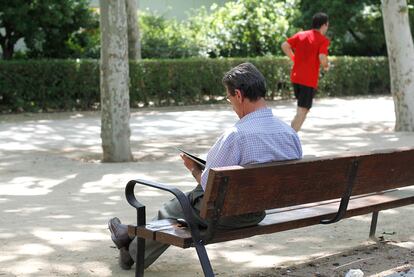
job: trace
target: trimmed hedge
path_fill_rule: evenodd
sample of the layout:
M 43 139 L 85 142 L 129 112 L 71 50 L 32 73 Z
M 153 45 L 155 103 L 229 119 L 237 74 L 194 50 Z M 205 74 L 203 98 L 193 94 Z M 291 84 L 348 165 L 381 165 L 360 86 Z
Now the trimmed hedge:
M 99 101 L 99 63 L 94 60 L 78 62 L 70 60 L 45 60 L 39 61 L 35 60 L 23 61 L 16 61 L 0 62 L 0 108 L 2 112 L 16 112 L 28 111 L 32 112 L 45 111 L 52 111 L 85 110 L 92 109 L 95 104 Z
M 203 59 L 199 58 L 167 60 L 147 60 L 130 62 L 130 93 L 131 107 L 155 105 L 156 106 L 197 104 L 217 102 L 224 96 L 224 89 L 221 83 L 221 79 L 224 73 L 237 64 L 248 61 L 256 65 L 266 78 L 268 89 L 268 97 L 274 99 L 279 97 L 288 98 L 291 94 L 291 86 L 289 77 L 291 64 L 287 58 L 281 57 L 263 57 L 255 58 Z M 95 60 L 34 60 L 20 61 L 0 61 L 0 111 L 5 112 L 16 112 L 28 111 L 32 112 L 47 111 L 89 110 L 99 108 L 100 99 L 99 90 L 99 62 Z M 345 96 L 389 93 L 390 84 L 387 58 L 381 57 L 330 57 L 333 68 L 327 73 L 321 73 L 318 96 Z

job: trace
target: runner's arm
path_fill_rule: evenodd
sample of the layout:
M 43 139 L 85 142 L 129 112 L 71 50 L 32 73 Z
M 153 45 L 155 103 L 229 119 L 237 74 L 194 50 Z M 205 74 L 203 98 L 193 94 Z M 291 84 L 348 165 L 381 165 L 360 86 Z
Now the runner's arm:
M 324 54 L 319 54 L 319 59 L 322 66 L 325 71 L 328 71 L 329 69 L 329 63 L 328 56 Z
M 290 44 L 286 41 L 282 43 L 281 47 L 284 53 L 293 61 L 294 61 L 294 53 L 292 49 Z

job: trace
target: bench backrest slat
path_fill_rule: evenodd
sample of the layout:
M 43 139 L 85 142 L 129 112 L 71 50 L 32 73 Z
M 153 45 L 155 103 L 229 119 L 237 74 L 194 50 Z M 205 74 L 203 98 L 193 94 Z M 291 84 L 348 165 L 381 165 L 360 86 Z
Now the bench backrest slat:
M 414 148 L 410 151 L 402 151 L 390 153 L 388 152 L 361 156 L 358 171 L 353 190 L 353 194 L 361 194 L 386 190 L 407 186 L 414 185 Z
M 349 183 L 352 162 L 358 161 L 357 173 L 354 182 L 353 195 L 375 192 L 405 186 L 414 185 L 414 149 L 401 149 L 397 150 L 338 157 L 326 157 L 295 161 L 280 162 L 257 165 L 227 167 L 210 169 L 207 186 L 200 213 L 203 218 L 213 218 L 217 213 L 221 216 L 229 216 L 320 201 L 338 198 L 342 197 Z

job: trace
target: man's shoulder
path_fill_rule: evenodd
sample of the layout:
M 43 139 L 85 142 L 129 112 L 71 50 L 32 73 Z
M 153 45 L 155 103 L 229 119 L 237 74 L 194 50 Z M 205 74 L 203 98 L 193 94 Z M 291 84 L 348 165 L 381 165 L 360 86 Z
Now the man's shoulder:
M 269 135 L 280 135 L 290 133 L 295 133 L 291 127 L 286 123 L 277 117 L 272 114 L 269 116 L 255 118 L 250 121 L 238 126 L 237 131 L 237 135 L 240 137 L 247 134 L 260 136 L 264 134 Z
M 220 137 L 221 140 L 224 141 L 230 141 L 234 140 L 237 136 L 239 131 L 239 128 L 236 126 L 232 126 L 224 130 L 224 131 Z
M 303 38 L 308 37 L 313 37 L 320 41 L 326 42 L 327 40 L 329 43 L 329 39 L 323 34 L 317 30 L 313 29 L 309 29 L 311 30 L 307 30 L 301 31 L 295 34 Z
M 315 37 L 317 37 L 319 41 L 323 43 L 330 42 L 330 40 L 323 34 L 319 32 L 314 32 L 318 35 Z
M 293 36 L 292 37 L 293 40 L 295 40 L 299 43 L 307 43 L 310 41 L 315 41 L 315 37 L 318 41 L 319 39 L 319 37 L 315 34 L 314 30 L 304 30 L 298 32 Z
M 309 30 L 301 30 L 303 31 L 299 31 L 294 34 L 294 35 L 289 38 L 293 39 L 296 38 L 300 38 L 305 37 L 308 31 Z
M 302 36 L 308 36 L 313 34 L 313 30 L 312 29 L 310 30 L 304 30 L 297 32 L 297 35 Z

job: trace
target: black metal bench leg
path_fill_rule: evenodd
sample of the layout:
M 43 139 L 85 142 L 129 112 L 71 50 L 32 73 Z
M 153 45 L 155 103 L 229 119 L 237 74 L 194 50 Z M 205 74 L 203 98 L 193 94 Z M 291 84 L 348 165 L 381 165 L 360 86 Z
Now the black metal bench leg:
M 376 231 L 378 217 L 379 211 L 376 211 L 372 213 L 372 217 L 370 229 L 369 238 L 374 240 L 376 239 L 375 235 Z
M 175 195 L 183 210 L 186 219 L 190 228 L 194 244 L 205 276 L 210 277 L 215 277 L 203 241 L 200 237 L 199 229 L 197 225 L 193 220 L 193 216 L 191 211 L 192 207 L 188 198 L 184 193 L 177 189 L 153 182 L 142 180 L 130 180 L 125 189 L 125 193 L 128 203 L 137 209 L 137 226 L 145 226 L 146 224 L 145 206 L 138 202 L 134 194 L 134 188 L 137 183 L 167 191 Z M 136 277 L 143 277 L 144 275 L 145 240 L 145 239 L 138 237 L 137 241 L 136 272 Z
M 204 273 L 205 277 L 214 277 L 214 275 L 212 267 L 206 251 L 205 247 L 202 242 L 197 242 L 195 245 L 196 250 Z
M 144 266 L 145 248 L 145 239 L 141 238 L 137 238 L 137 246 L 136 261 L 136 265 L 135 276 L 138 277 L 144 277 Z

